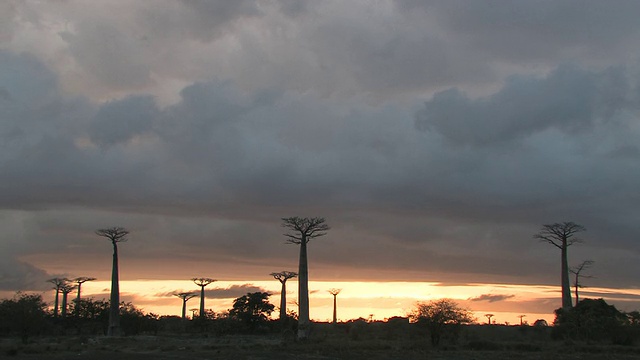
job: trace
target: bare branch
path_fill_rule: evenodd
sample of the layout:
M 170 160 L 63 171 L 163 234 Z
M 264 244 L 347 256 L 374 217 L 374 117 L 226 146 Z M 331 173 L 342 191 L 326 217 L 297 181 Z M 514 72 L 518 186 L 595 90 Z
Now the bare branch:
M 576 237 L 575 234 L 586 230 L 583 226 L 570 222 L 564 222 L 562 223 L 557 223 L 544 225 L 540 231 L 534 235 L 534 238 L 539 239 L 540 241 L 548 243 L 558 248 L 562 249 L 563 247 L 567 247 L 575 243 L 580 243 L 583 241 Z
M 210 278 L 192 278 L 191 280 L 197 285 L 203 287 L 205 287 L 211 283 L 217 281 L 217 280 Z
M 341 289 L 331 288 L 333 289 L 329 289 L 328 291 L 331 295 L 336 296 L 340 293 L 342 289 Z
M 125 242 L 128 241 L 127 235 L 129 234 L 129 231 L 124 228 L 120 227 L 113 227 L 111 228 L 100 229 L 95 231 L 96 235 L 107 238 L 113 243 Z
M 290 232 L 283 234 L 289 239 L 285 240 L 289 243 L 300 244 L 303 242 L 307 243 L 310 239 L 326 235 L 326 232 L 331 228 L 325 223 L 325 219 L 320 217 L 308 218 L 303 218 L 295 216 L 297 217 L 282 218 L 282 226 L 290 230 Z
M 282 283 L 284 283 L 289 279 L 297 277 L 299 275 L 295 272 L 287 271 L 280 271 L 282 272 L 274 273 L 276 272 L 269 274 L 272 276 L 277 280 L 281 282 Z
M 179 293 L 175 293 L 174 296 L 176 296 L 183 300 L 185 302 L 194 297 L 198 296 L 197 293 L 191 292 L 183 292 Z

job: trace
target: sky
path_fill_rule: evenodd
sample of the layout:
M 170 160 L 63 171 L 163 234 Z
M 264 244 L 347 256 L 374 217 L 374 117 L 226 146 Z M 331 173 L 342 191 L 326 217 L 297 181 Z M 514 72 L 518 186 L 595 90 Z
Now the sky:
M 627 310 L 640 308 L 639 297 L 630 294 L 638 287 L 640 219 L 640 30 L 638 1 L 414 1 L 195 0 L 0 1 L 0 291 L 49 291 L 46 279 L 56 276 L 89 276 L 109 280 L 112 246 L 94 233 L 98 229 L 121 225 L 130 231 L 129 241 L 120 245 L 122 281 L 182 280 L 206 276 L 249 288 L 270 279 L 270 272 L 297 269 L 298 247 L 285 244 L 281 217 L 324 217 L 332 230 L 308 244 L 311 281 L 344 283 L 346 301 L 348 284 L 436 283 L 443 287 L 461 287 L 457 297 L 489 312 L 521 304 L 515 312 L 536 311 L 526 300 L 517 301 L 523 285 L 558 286 L 561 256 L 556 248 L 532 238 L 543 224 L 570 221 L 583 225 L 582 243 L 571 246 L 568 260 L 573 267 L 588 259 L 595 262 L 584 282 L 598 296 L 613 291 Z M 556 293 L 542 299 L 547 313 L 561 305 Z M 472 284 L 497 284 L 477 295 Z

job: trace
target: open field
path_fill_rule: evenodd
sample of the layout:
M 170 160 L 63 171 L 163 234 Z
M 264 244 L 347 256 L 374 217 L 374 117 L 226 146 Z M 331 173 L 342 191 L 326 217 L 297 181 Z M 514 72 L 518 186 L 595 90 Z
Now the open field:
M 6 338 L 0 341 L 0 358 L 25 359 L 74 359 L 78 360 L 145 359 L 242 359 L 250 360 L 273 359 L 459 359 L 466 360 L 503 359 L 640 359 L 640 346 L 617 346 L 605 344 L 566 343 L 548 340 L 545 334 L 522 331 L 516 327 L 484 326 L 469 327 L 463 330 L 458 341 L 444 344 L 438 348 L 431 347 L 427 338 L 415 333 L 391 334 L 372 331 L 364 327 L 358 332 L 353 330 L 346 332 L 326 326 L 318 328 L 311 339 L 305 342 L 293 341 L 292 334 L 282 335 L 233 335 L 215 336 L 178 334 L 174 335 L 151 336 L 147 335 L 117 338 L 72 336 L 36 338 L 23 345 L 18 339 Z

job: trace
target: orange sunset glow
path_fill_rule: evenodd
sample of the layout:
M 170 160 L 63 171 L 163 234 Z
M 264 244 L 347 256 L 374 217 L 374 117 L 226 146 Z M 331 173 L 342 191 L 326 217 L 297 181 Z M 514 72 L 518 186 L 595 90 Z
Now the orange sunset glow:
M 20 294 L 40 294 L 56 318 L 55 295 L 64 279 L 97 278 L 82 285 L 82 297 L 111 300 L 113 318 L 117 318 L 120 300 L 157 315 L 181 315 L 181 292 L 197 292 L 187 308 L 200 308 L 199 288 L 190 278 L 218 279 L 204 288 L 206 307 L 219 314 L 229 311 L 235 298 L 268 291 L 270 304 L 280 308 L 280 283 L 269 274 L 286 271 L 300 273 L 287 282 L 287 308 L 319 322 L 333 320 L 333 289 L 337 289 L 337 319 L 344 322 L 360 318 L 378 320 L 407 315 L 421 302 L 448 298 L 473 313 L 478 323 L 511 324 L 543 319 L 552 324 L 557 308 L 570 309 L 583 299 L 602 299 L 625 313 L 640 309 L 640 21 L 640 1 L 555 1 L 281 1 L 68 0 L 64 1 L 0 1 L 0 298 L 9 299 Z M 298 327 L 304 339 L 312 325 L 302 315 Z M 115 268 L 121 292 L 109 293 Z M 105 235 L 108 229 L 123 231 L 117 241 Z M 106 332 L 118 331 L 115 319 Z

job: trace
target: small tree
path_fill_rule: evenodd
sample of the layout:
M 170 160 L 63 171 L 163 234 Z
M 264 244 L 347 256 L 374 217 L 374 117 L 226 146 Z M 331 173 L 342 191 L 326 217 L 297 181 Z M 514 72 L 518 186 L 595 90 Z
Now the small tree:
M 43 300 L 41 295 L 30 295 L 19 292 L 11 299 L 7 299 L 0 301 L 0 335 L 19 335 L 24 343 L 28 342 L 29 337 L 40 334 L 46 326 L 47 306 Z
M 281 283 L 281 294 L 279 316 L 279 320 L 283 321 L 287 317 L 286 308 L 286 280 L 297 277 L 297 273 L 289 271 L 282 271 L 277 273 L 271 273 L 270 275 L 272 276 Z
M 210 278 L 192 278 L 191 280 L 198 286 L 201 288 L 200 297 L 200 301 L 199 318 L 204 319 L 206 314 L 205 309 L 205 287 L 217 280 Z
M 182 308 L 181 317 L 183 321 L 186 320 L 186 305 L 188 300 L 192 298 L 197 296 L 197 294 L 190 292 L 183 292 L 179 293 L 173 294 L 181 299 L 182 299 Z
M 261 324 L 268 322 L 269 317 L 276 307 L 268 302 L 270 294 L 265 292 L 255 292 L 253 293 L 248 293 L 234 300 L 233 307 L 229 312 L 230 317 L 240 321 L 246 325 L 252 332 Z
M 485 316 L 488 320 L 488 324 L 490 325 L 492 324 L 491 322 L 491 318 L 494 317 L 494 314 L 485 314 Z
M 576 305 L 579 301 L 579 288 L 583 288 L 584 286 L 580 280 L 582 278 L 591 278 L 594 276 L 581 274 L 583 271 L 591 267 L 595 262 L 591 260 L 585 260 L 579 265 L 570 269 L 570 271 L 574 276 L 574 287 L 575 291 Z
M 426 327 L 430 335 L 432 346 L 438 346 L 443 335 L 450 332 L 455 338 L 459 331 L 460 325 L 470 323 L 474 321 L 470 311 L 462 308 L 454 301 L 450 299 L 440 299 L 431 301 L 426 303 L 420 302 L 416 304 L 416 308 L 409 315 L 410 319 Z
M 562 300 L 562 308 L 567 309 L 572 308 L 572 302 L 569 278 L 568 253 L 568 247 L 576 243 L 583 242 L 575 236 L 578 233 L 586 230 L 583 226 L 570 222 L 558 223 L 543 225 L 542 229 L 533 237 L 552 245 L 561 250 L 561 278 Z
M 324 236 L 330 228 L 325 222 L 325 218 L 310 218 L 291 217 L 287 218 L 282 218 L 282 226 L 290 231 L 284 234 L 287 238 L 287 243 L 300 245 L 299 265 L 298 298 L 299 307 L 298 316 L 298 339 L 304 340 L 308 338 L 309 334 L 310 321 L 309 312 L 309 299 L 308 280 L 309 282 L 307 251 L 307 244 L 311 239 Z
M 113 247 L 112 274 L 110 301 L 110 307 L 109 326 L 107 334 L 109 336 L 120 336 L 121 334 L 120 322 L 119 297 L 118 249 L 117 246 L 119 243 L 128 241 L 127 235 L 130 233 L 126 229 L 119 227 L 113 227 L 111 228 L 100 229 L 96 231 L 97 235 L 108 239 L 111 243 Z
M 334 325 L 335 324 L 337 323 L 337 296 L 341 291 L 343 289 L 337 289 L 333 288 L 327 291 L 332 295 L 333 295 L 333 317 L 332 321 Z
M 520 326 L 523 326 L 524 324 L 524 317 L 526 317 L 526 315 L 519 315 L 518 317 L 520 320 Z

